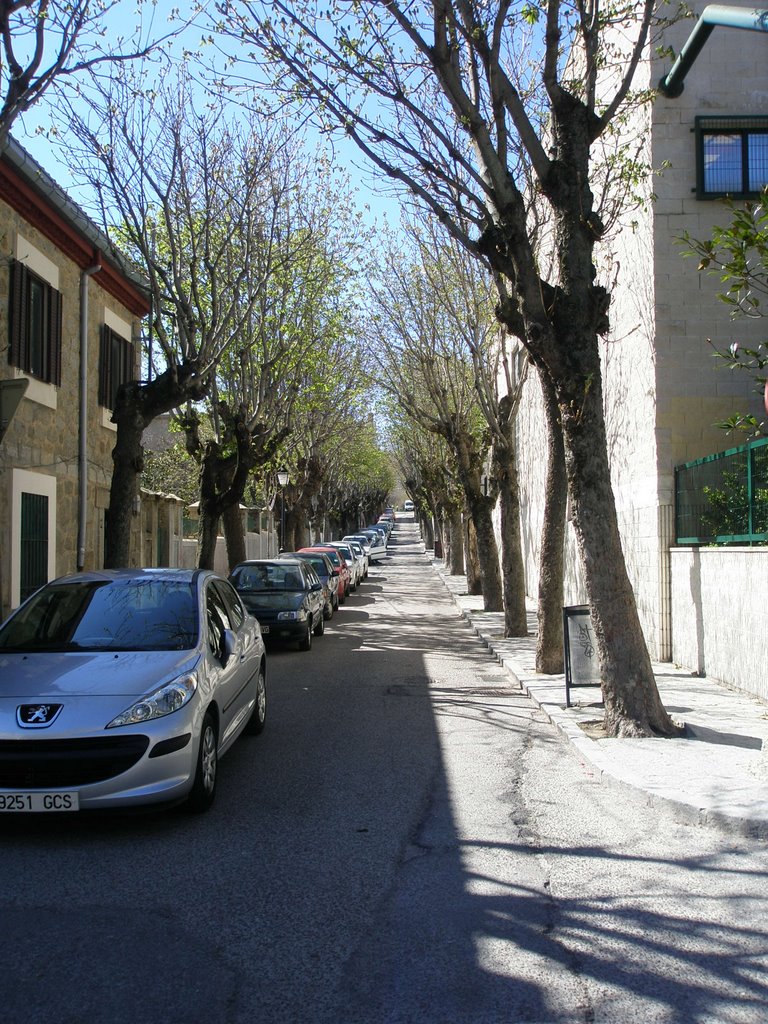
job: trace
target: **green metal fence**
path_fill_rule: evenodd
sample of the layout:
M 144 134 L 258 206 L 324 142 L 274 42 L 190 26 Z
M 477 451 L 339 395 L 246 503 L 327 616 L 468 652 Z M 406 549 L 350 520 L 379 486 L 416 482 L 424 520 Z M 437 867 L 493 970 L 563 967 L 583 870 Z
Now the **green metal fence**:
M 676 536 L 678 544 L 768 544 L 768 437 L 739 447 L 684 464 L 675 468 L 675 504 Z

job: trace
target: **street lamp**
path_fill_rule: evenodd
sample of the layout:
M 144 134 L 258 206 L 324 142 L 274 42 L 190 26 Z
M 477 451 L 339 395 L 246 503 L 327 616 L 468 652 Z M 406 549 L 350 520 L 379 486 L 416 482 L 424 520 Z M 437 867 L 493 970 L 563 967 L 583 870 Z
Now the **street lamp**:
M 277 477 L 278 483 L 281 488 L 281 522 L 280 545 L 280 550 L 284 550 L 285 536 L 285 516 L 284 493 L 284 489 L 289 482 L 289 473 L 284 470 L 277 472 Z

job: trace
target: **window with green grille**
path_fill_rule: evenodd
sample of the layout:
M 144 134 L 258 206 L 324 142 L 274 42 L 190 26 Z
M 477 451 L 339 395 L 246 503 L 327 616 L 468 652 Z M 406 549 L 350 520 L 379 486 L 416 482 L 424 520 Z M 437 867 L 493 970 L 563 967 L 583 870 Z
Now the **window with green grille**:
M 24 600 L 47 581 L 48 553 L 48 499 L 46 495 L 22 492 L 21 497 L 20 562 L 20 600 Z
M 679 544 L 715 543 L 762 544 L 768 542 L 768 439 L 762 439 L 748 445 L 712 455 L 677 467 L 675 473 L 676 537 Z

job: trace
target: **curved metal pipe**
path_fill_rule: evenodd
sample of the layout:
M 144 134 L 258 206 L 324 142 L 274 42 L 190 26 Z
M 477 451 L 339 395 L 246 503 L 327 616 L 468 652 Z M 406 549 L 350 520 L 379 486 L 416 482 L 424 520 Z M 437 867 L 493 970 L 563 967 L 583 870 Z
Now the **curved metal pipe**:
M 80 286 L 80 353 L 79 376 L 79 445 L 78 468 L 78 525 L 77 548 L 77 571 L 82 571 L 85 563 L 86 529 L 88 506 L 88 317 L 88 279 L 102 269 L 101 251 L 95 254 L 95 264 L 81 271 Z
M 684 88 L 684 79 L 713 31 L 717 26 L 757 31 L 768 31 L 768 9 L 754 9 L 717 5 L 709 5 L 704 10 L 671 69 L 659 82 L 658 89 L 664 95 L 670 98 L 680 97 Z

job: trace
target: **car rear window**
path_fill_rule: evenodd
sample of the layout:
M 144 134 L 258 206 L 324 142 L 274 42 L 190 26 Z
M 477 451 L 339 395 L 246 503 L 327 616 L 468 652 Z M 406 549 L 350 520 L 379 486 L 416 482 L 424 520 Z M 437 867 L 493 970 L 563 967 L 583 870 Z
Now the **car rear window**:
M 303 551 L 299 556 L 310 563 L 320 577 L 325 578 L 329 575 L 328 567 L 323 555 L 314 555 Z
M 279 590 L 304 590 L 305 586 L 299 566 L 288 563 L 276 564 L 242 565 L 233 572 L 231 580 L 236 589 L 241 592 Z

